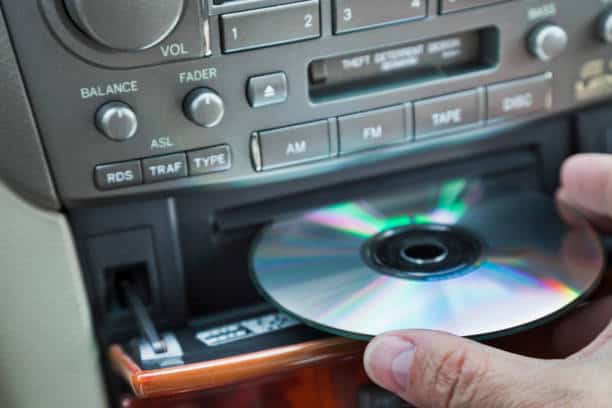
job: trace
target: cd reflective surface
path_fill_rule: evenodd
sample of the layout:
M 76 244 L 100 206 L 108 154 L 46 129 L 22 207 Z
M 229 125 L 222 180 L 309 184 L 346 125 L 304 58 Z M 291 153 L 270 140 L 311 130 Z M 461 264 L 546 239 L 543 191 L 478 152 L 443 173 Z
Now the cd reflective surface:
M 439 330 L 470 337 L 490 337 L 527 327 L 555 316 L 587 293 L 598 283 L 605 261 L 602 246 L 596 233 L 585 223 L 566 224 L 559 215 L 555 203 L 549 198 L 534 192 L 510 190 L 476 180 L 459 179 L 436 185 L 365 198 L 360 201 L 342 203 L 311 211 L 295 218 L 276 223 L 263 230 L 254 247 L 251 262 L 253 278 L 260 291 L 279 307 L 310 325 L 337 334 L 364 339 L 388 331 L 404 329 L 424 329 Z

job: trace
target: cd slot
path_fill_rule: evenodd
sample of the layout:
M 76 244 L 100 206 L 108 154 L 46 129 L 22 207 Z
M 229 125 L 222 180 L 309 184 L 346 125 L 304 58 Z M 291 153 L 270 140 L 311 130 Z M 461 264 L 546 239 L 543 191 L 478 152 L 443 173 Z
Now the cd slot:
M 418 173 L 407 174 L 403 172 L 392 175 L 387 175 L 384 180 L 374 179 L 369 179 L 346 185 L 340 189 L 336 186 L 290 197 L 263 202 L 245 207 L 232 208 L 218 212 L 215 218 L 215 225 L 218 232 L 223 233 L 257 226 L 317 207 L 331 204 L 337 202 L 352 200 L 365 195 L 373 194 L 405 188 L 406 185 L 415 186 L 458 177 L 479 177 L 501 179 L 510 184 L 514 181 L 526 187 L 538 188 L 537 157 L 531 149 L 520 149 L 492 155 L 474 157 L 467 161 L 453 162 L 441 167 L 437 166 L 423 169 Z
M 495 27 L 488 27 L 420 41 L 316 60 L 309 65 L 309 80 L 310 96 L 313 101 L 320 101 L 354 95 L 356 93 L 367 93 L 400 86 L 421 84 L 429 81 L 455 77 L 494 68 L 499 61 L 499 30 Z

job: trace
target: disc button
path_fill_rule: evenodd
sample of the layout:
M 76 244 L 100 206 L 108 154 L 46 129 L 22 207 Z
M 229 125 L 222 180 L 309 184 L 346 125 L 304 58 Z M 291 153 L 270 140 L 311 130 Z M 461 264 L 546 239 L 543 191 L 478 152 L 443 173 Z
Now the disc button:
M 97 129 L 111 140 L 120 142 L 131 139 L 136 134 L 138 127 L 138 120 L 136 115 L 132 108 L 123 102 L 109 102 L 101 107 L 97 112 L 95 121 Z
M 550 110 L 552 106 L 552 74 L 548 73 L 538 76 L 489 86 L 487 90 L 488 98 L 488 119 L 489 123 L 504 119 L 509 119 L 521 116 L 533 114 L 542 111 Z

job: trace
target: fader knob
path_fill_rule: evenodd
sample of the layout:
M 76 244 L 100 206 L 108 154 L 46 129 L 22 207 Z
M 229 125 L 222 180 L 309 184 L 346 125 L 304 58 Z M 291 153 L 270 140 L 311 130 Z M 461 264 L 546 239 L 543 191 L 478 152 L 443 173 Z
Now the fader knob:
M 531 32 L 529 39 L 529 49 L 531 53 L 541 61 L 550 61 L 561 55 L 567 47 L 568 43 L 568 35 L 563 27 L 553 24 L 546 23 L 537 27 Z
M 187 118 L 199 126 L 210 128 L 217 126 L 222 121 L 225 111 L 223 99 L 215 92 L 208 88 L 197 88 L 188 94 L 183 103 L 184 112 Z
M 157 44 L 163 40 L 173 31 L 180 19 L 183 12 L 184 0 L 64 0 L 68 13 L 81 30 L 93 40 L 110 49 L 126 51 L 135 51 L 147 49 Z

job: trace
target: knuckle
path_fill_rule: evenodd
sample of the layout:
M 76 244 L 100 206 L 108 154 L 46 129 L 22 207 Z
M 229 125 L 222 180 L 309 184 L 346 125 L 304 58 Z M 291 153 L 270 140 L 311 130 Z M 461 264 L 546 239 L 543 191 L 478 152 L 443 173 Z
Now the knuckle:
M 434 365 L 430 381 L 429 396 L 429 400 L 435 407 L 448 408 L 471 407 L 479 397 L 484 377 L 487 371 L 488 361 L 487 354 L 475 356 L 465 349 L 457 349 L 444 354 Z

